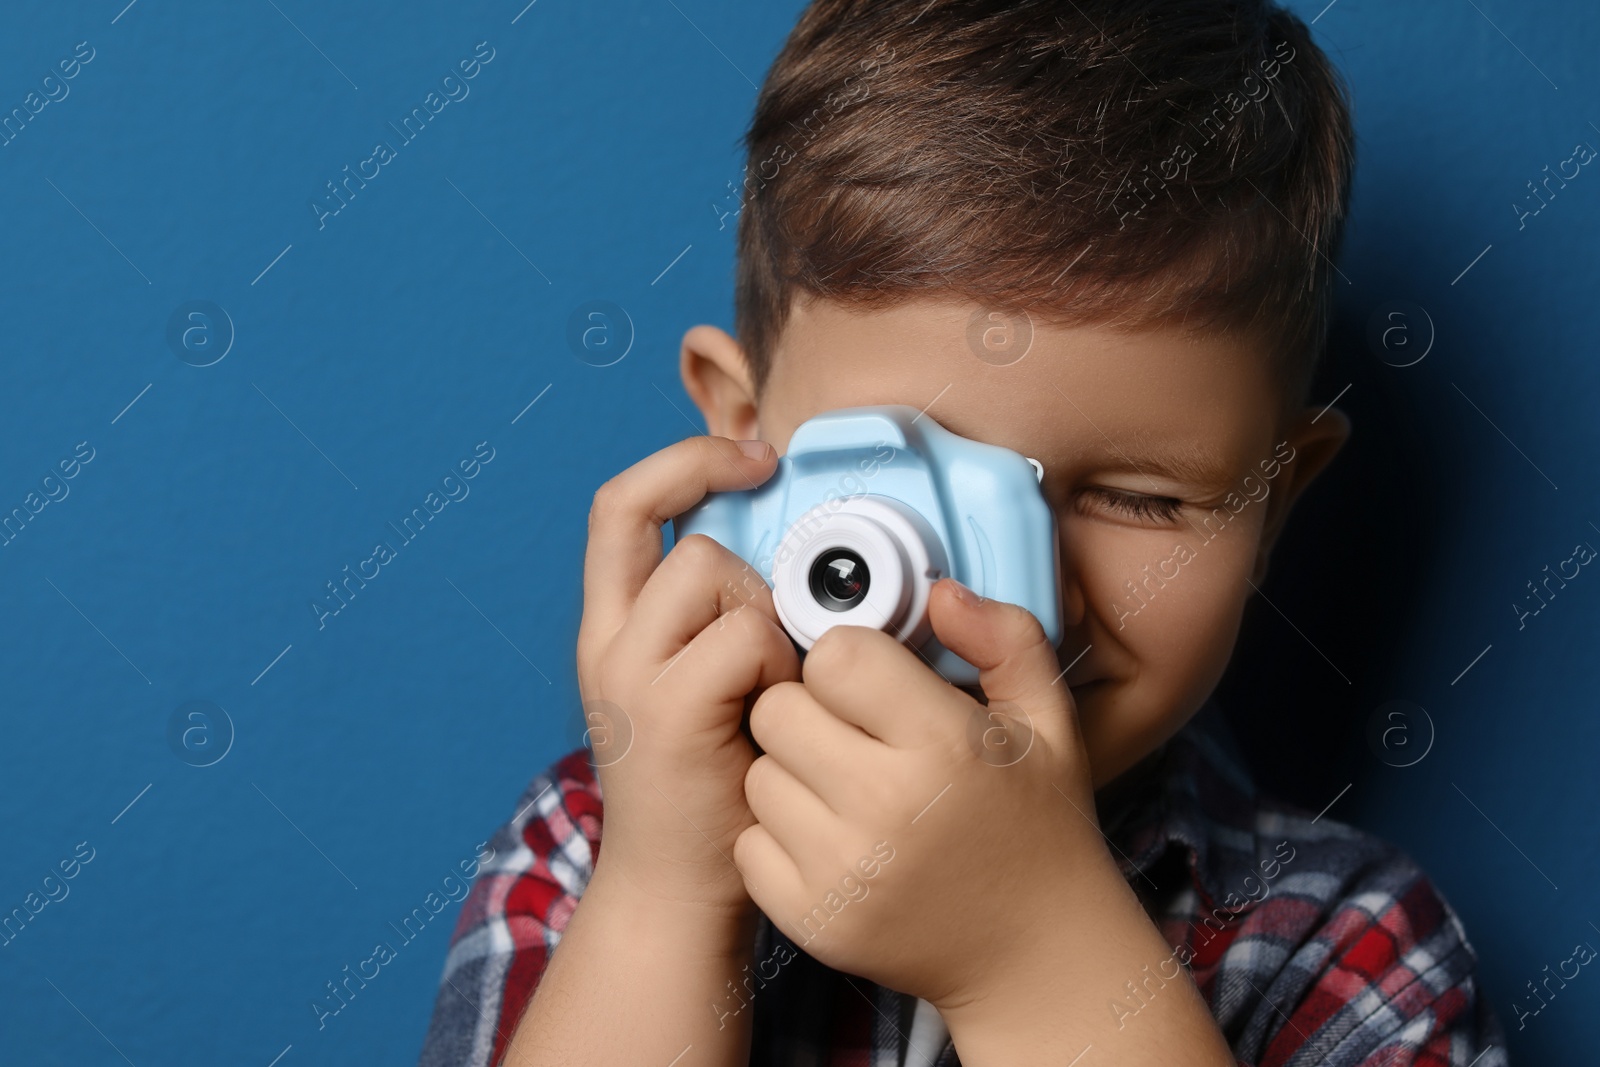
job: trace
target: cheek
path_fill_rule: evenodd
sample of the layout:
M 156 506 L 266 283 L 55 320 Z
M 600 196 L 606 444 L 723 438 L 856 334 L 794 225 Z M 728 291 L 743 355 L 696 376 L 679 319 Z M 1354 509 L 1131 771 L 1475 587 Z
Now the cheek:
M 1216 687 L 1233 650 L 1245 602 L 1253 592 L 1248 582 L 1259 534 L 1259 517 L 1246 510 L 1206 541 L 1205 530 L 1148 530 L 1079 521 L 1067 523 L 1062 552 L 1070 552 L 1086 610 L 1082 638 L 1100 646 L 1098 660 L 1116 681 L 1093 692 L 1082 708 L 1084 735 L 1098 784 L 1129 766 L 1176 730 Z
M 1203 550 L 1137 617 L 1130 619 L 1121 633 L 1124 647 L 1139 667 L 1139 680 L 1148 687 L 1142 696 L 1162 709 L 1173 708 L 1188 711 L 1199 705 L 1221 677 L 1236 641 L 1244 603 L 1252 591 L 1245 581 L 1249 568 L 1219 557 L 1208 558 Z
M 1147 659 L 1152 650 L 1164 655 L 1205 642 L 1205 634 L 1187 634 L 1182 631 L 1205 628 L 1234 615 L 1251 591 L 1248 581 L 1259 539 L 1260 511 L 1246 510 L 1221 526 L 1144 529 L 1071 518 L 1062 522 L 1062 552 L 1080 589 L 1090 627 L 1108 632 L 1110 639 Z

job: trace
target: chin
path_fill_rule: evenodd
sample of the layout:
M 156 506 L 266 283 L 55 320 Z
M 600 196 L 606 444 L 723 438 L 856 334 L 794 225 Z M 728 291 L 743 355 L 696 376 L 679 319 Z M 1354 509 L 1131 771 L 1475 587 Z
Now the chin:
M 1117 710 L 1118 683 L 1111 679 L 1097 679 L 1072 688 L 1072 694 L 1078 714 L 1080 730 L 1091 765 L 1094 786 L 1097 790 L 1138 760 L 1127 751 L 1136 741 L 1126 735 L 1128 725 L 1128 709 Z M 1121 725 L 1121 730 L 1111 728 L 1114 723 Z

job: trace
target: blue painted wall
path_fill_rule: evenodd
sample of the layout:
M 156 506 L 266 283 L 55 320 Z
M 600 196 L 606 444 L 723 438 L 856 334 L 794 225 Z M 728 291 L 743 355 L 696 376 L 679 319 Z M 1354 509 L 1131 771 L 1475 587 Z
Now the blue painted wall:
M 681 331 L 702 320 L 731 327 L 732 195 L 743 162 L 736 148 L 759 82 L 800 6 L 642 0 L 408 6 L 267 0 L 227 6 L 115 0 L 99 5 L 9 4 L 0 47 L 0 111 L 53 96 L 0 150 L 5 215 L 0 510 L 49 500 L 0 552 L 6 694 L 0 785 L 0 911 L 17 906 L 64 865 L 76 876 L 0 953 L 0 1060 L 84 1064 L 411 1062 L 420 1045 L 456 907 L 429 923 L 346 1009 L 319 1028 L 310 1004 L 477 852 L 533 773 L 581 740 L 572 667 L 587 502 L 600 481 L 698 426 L 674 370 Z M 1311 807 L 1338 797 L 1333 814 L 1394 837 L 1421 859 L 1466 918 L 1497 1010 L 1596 931 L 1592 681 L 1600 582 L 1587 568 L 1521 629 L 1510 605 L 1584 540 L 1600 547 L 1593 349 L 1600 182 L 1588 166 L 1534 217 L 1511 209 L 1582 140 L 1600 148 L 1593 58 L 1600 16 L 1591 5 L 1338 0 L 1314 26 L 1353 86 L 1362 153 L 1325 399 L 1342 389 L 1358 435 L 1292 530 L 1260 605 L 1223 692 L 1266 781 Z M 1520 1062 L 1578 1063 L 1600 982 L 1582 977 L 1512 1039 Z M 1392 699 L 1426 709 L 1434 743 L 1411 767 L 1424 724 L 1369 747 L 1366 728 Z M 620 306 L 613 346 L 579 359 L 569 324 L 593 300 Z M 1406 300 L 1412 349 L 1369 345 L 1368 320 Z M 363 562 L 414 507 L 439 511 L 387 561 Z M 335 615 L 309 608 L 348 569 L 376 575 Z M 325 188 L 352 171 L 369 176 L 342 205 Z

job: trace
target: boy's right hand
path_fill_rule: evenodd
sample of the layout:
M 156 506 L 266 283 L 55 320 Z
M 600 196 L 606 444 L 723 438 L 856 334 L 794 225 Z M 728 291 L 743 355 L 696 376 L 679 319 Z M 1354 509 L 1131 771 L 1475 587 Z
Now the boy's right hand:
M 738 833 L 756 822 L 744 797 L 744 777 L 756 755 L 740 724 L 748 695 L 784 680 L 801 680 L 798 656 L 776 613 L 769 586 L 745 561 L 709 537 L 690 534 L 661 559 L 661 525 L 714 491 L 754 489 L 776 468 L 776 449 L 757 441 L 758 458 L 750 458 L 730 438 L 699 436 L 666 447 L 610 479 L 596 492 L 589 516 L 582 617 L 577 642 L 578 681 L 602 792 L 604 869 L 639 890 L 666 901 L 742 913 L 753 907 L 732 855 Z

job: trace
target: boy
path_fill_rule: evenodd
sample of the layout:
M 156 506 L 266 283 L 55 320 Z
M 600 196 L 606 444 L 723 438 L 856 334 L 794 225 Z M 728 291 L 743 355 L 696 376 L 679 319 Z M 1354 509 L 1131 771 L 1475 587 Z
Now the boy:
M 1354 152 L 1343 88 L 1301 21 L 1263 0 L 812 0 L 768 75 L 751 125 L 739 232 L 735 338 L 710 325 L 687 331 L 679 369 L 712 434 L 666 447 L 603 485 L 591 509 L 577 665 L 592 740 L 534 779 L 462 909 L 422 1057 L 423 1065 L 568 1064 L 1296 1065 L 1505 1064 L 1499 1025 L 1477 988 L 1473 952 L 1452 910 L 1410 859 L 1374 837 L 1255 795 L 1209 701 L 1291 505 L 1347 438 L 1346 416 L 1306 403 L 1325 331 Z M 830 629 L 801 660 L 749 566 L 707 537 L 687 537 L 661 559 L 660 525 L 709 492 L 750 488 L 770 476 L 796 425 L 819 412 L 874 403 L 911 403 L 954 432 L 1041 460 L 1042 488 L 1058 517 L 1065 635 L 1053 648 L 1030 613 L 939 580 L 928 608 L 939 640 L 982 670 L 979 687 L 953 687 L 893 636 L 853 625 Z

